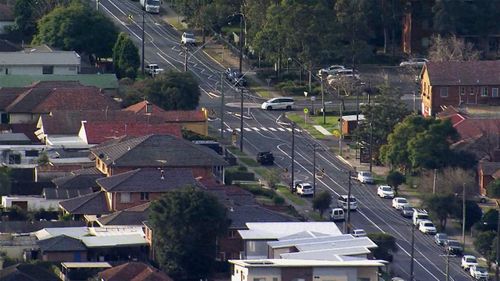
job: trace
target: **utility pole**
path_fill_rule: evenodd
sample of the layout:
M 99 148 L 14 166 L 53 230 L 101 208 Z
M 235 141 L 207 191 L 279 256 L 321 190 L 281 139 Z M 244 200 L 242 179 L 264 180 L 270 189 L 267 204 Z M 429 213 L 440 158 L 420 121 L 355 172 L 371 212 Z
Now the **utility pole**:
M 436 187 L 437 173 L 437 169 L 434 169 L 433 182 L 433 194 L 437 193 L 436 192 Z
M 326 115 L 324 95 L 323 75 L 321 72 L 320 79 L 321 87 L 321 91 L 322 101 L 321 99 L 322 105 L 322 110 L 323 120 L 323 124 L 326 124 Z
M 370 123 L 370 134 L 369 151 L 369 171 L 372 172 L 373 160 L 372 153 L 373 135 L 373 125 L 371 121 Z
M 349 169 L 348 174 L 348 186 L 347 211 L 346 234 L 350 233 L 351 229 L 350 228 L 351 224 L 350 221 L 351 215 L 350 217 L 351 203 L 351 172 Z
M 500 243 L 497 242 L 496 249 L 496 264 L 495 277 L 495 281 L 499 281 L 499 270 L 500 252 Z M 498 216 L 497 225 L 497 241 L 500 241 L 500 215 Z M 496 201 L 497 207 L 497 208 L 500 207 L 499 201 L 498 200 Z
M 189 51 L 187 46 L 184 46 L 184 72 L 187 72 L 188 70 L 188 53 Z
M 463 210 L 462 215 L 463 215 L 462 220 L 462 237 L 463 247 L 465 250 L 465 229 L 466 217 L 466 213 L 465 188 L 465 183 L 463 184 L 462 197 L 462 206 Z
M 414 225 L 410 223 L 412 229 L 411 246 L 410 259 L 411 257 L 410 264 L 410 280 L 408 281 L 414 281 L 414 245 L 415 231 L 415 227 Z
M 359 91 L 356 91 L 356 126 L 359 126 Z M 355 159 L 359 158 L 358 157 L 358 149 L 359 139 L 356 133 L 356 140 L 355 155 Z M 354 55 L 353 57 L 353 73 L 354 71 Z
M 223 72 L 221 72 L 221 81 L 220 79 L 221 85 L 221 90 L 220 88 L 221 94 L 221 107 L 220 109 L 221 113 L 220 117 L 221 121 L 220 126 L 220 134 L 221 142 L 224 138 L 224 100 L 223 81 Z
M 143 9 L 142 16 L 142 59 L 141 70 L 143 76 L 145 73 L 145 36 L 145 12 Z
M 243 140 L 244 134 L 243 119 L 243 115 L 244 105 L 243 101 L 244 97 L 243 92 L 243 88 L 241 88 L 240 91 L 241 95 L 240 110 L 240 151 L 243 152 Z
M 342 127 L 343 123 L 342 119 L 343 115 L 342 100 L 340 97 L 339 104 L 340 124 L 339 133 L 340 131 L 339 140 L 339 155 L 342 156 L 342 140 L 343 136 Z
M 243 73 L 242 68 L 243 50 L 243 20 L 244 16 L 242 12 L 242 3 L 240 0 L 240 25 L 239 44 L 239 52 L 240 50 L 239 57 L 239 72 L 242 73 Z
M 312 171 L 313 177 L 313 198 L 316 197 L 316 150 L 317 144 L 315 143 L 314 142 L 312 146 L 313 148 L 313 173 Z
M 291 123 L 292 127 L 292 132 L 291 151 L 291 180 L 292 182 L 291 185 L 293 191 L 295 187 L 294 184 L 294 168 L 295 150 L 295 123 L 293 122 Z

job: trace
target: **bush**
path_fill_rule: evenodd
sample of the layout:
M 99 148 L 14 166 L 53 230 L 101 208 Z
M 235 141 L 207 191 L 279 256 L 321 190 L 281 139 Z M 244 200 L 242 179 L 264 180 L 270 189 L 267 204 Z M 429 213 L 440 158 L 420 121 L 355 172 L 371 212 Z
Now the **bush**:
M 368 236 L 374 243 L 379 246 L 373 250 L 373 254 L 376 259 L 380 259 L 385 260 L 392 263 L 393 257 L 392 253 L 396 253 L 398 249 L 396 243 L 396 239 L 392 235 L 385 233 L 369 233 Z
M 487 187 L 487 195 L 492 198 L 500 198 L 500 181 L 498 178 L 497 180 L 490 182 Z
M 285 199 L 282 197 L 275 194 L 274 198 L 273 199 L 274 204 L 277 205 L 283 205 L 285 203 Z
M 254 195 L 257 196 L 261 196 L 266 197 L 270 199 L 274 199 L 275 196 L 277 196 L 274 190 L 268 189 L 253 185 L 240 185 L 240 187 L 248 191 Z
M 323 215 L 324 211 L 328 210 L 332 201 L 332 197 L 331 196 L 328 192 L 324 191 L 321 191 L 313 200 L 313 209 L 317 210 L 320 212 L 320 216 L 323 217 Z
M 224 182 L 227 184 L 232 184 L 233 181 L 255 181 L 255 177 L 254 173 L 246 171 L 247 170 L 239 170 L 242 168 L 230 168 L 225 171 L 225 175 Z

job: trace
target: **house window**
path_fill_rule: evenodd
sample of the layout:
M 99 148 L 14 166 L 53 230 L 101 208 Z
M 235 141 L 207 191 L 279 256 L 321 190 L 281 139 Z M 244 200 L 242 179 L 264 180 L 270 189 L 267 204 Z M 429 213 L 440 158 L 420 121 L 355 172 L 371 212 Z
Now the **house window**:
M 483 97 L 487 97 L 488 95 L 488 88 L 486 87 L 481 87 L 481 96 Z
M 140 200 L 144 201 L 148 201 L 149 199 L 149 193 L 147 192 L 141 192 L 140 195 Z
M 266 278 L 253 278 L 253 281 L 266 281 Z
M 460 87 L 460 93 L 461 95 L 465 95 L 466 90 L 465 87 Z
M 9 164 L 21 164 L 21 155 L 16 153 L 17 154 L 9 154 Z
M 492 88 L 492 97 L 499 97 L 499 88 Z
M 146 112 L 147 114 L 151 114 L 153 109 L 152 105 L 151 103 L 147 103 L 146 106 Z
M 121 192 L 123 193 L 120 193 L 120 203 L 129 203 L 131 202 L 131 198 L 130 193 L 125 192 Z
M 39 151 L 37 150 L 28 150 L 25 152 L 25 156 L 28 157 L 38 157 L 39 155 Z
M 53 74 L 54 72 L 54 66 L 43 66 L 42 69 L 42 74 Z
M 472 87 L 469 88 L 469 93 L 470 95 L 474 95 L 474 88 Z
M 70 71 L 75 71 L 76 70 L 76 66 L 71 66 L 67 69 Z
M 440 97 L 446 98 L 447 96 L 448 98 L 448 87 L 443 87 L 441 88 L 440 89 Z

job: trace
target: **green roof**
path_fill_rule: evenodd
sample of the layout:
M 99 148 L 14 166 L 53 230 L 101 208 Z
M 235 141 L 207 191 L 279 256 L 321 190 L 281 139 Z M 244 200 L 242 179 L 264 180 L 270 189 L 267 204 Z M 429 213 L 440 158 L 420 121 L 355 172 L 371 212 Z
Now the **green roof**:
M 103 89 L 114 89 L 118 88 L 118 80 L 114 74 L 80 74 L 76 75 L 0 75 L 0 87 L 25 87 L 39 81 L 79 81 L 82 85 L 89 86 L 94 86 Z

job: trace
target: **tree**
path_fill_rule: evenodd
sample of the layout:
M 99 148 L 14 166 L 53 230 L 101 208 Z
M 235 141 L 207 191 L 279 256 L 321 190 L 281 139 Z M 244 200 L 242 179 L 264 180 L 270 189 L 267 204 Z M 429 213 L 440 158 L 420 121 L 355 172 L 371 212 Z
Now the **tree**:
M 474 227 L 477 231 L 497 231 L 498 223 L 498 214 L 499 216 L 498 210 L 494 209 L 488 209 L 490 210 L 486 211 L 481 219 Z
M 453 208 L 455 208 L 456 201 L 452 195 L 432 195 L 424 198 L 424 204 L 430 211 L 439 221 L 441 230 L 446 230 L 447 220 L 451 213 Z
M 95 56 L 99 58 L 111 57 L 112 53 L 112 49 L 118 34 L 117 29 L 111 20 L 80 2 L 74 1 L 68 7 L 60 6 L 54 9 L 39 20 L 37 26 L 38 31 L 33 40 L 33 44 L 47 44 L 51 46 L 65 50 L 73 50 L 77 52 Z
M 393 258 L 393 253 L 396 253 L 398 250 L 395 237 L 389 234 L 385 233 L 370 233 L 367 235 L 378 247 L 373 250 L 373 254 L 376 259 L 386 260 L 387 261 L 392 262 Z
M 388 174 L 386 178 L 387 183 L 394 188 L 395 193 L 396 197 L 398 193 L 398 188 L 401 184 L 405 182 L 405 176 L 398 171 L 391 170 Z
M 226 215 L 226 210 L 217 200 L 214 196 L 202 191 L 198 191 L 192 188 L 186 190 L 169 192 L 159 200 L 152 203 L 151 207 L 150 222 L 155 236 L 154 243 L 155 251 L 160 267 L 175 279 L 190 279 L 194 280 L 207 278 L 215 262 L 216 244 L 217 236 L 223 234 L 227 230 L 228 222 Z
M 500 198 L 500 179 L 496 179 L 488 184 L 487 189 L 487 194 L 489 197 L 496 198 Z
M 41 152 L 37 160 L 38 165 L 48 165 L 50 163 L 50 159 L 47 153 L 48 152 L 42 151 L 44 152 Z
M 488 262 L 491 262 L 495 260 L 494 250 L 493 245 L 494 247 L 494 241 L 496 237 L 496 233 L 492 231 L 485 231 L 487 232 L 483 232 L 479 233 L 473 243 L 476 250 L 488 260 Z
M 465 204 L 466 214 L 465 229 L 469 229 L 475 224 L 481 220 L 482 216 L 482 211 L 478 204 L 474 201 L 466 200 Z M 462 198 L 455 196 L 455 207 L 451 210 L 452 216 L 461 221 L 463 217 L 463 205 Z
M 471 43 L 467 43 L 462 39 L 457 38 L 455 35 L 445 38 L 441 37 L 441 35 L 431 37 L 431 44 L 429 48 L 429 60 L 434 62 L 457 61 L 474 61 L 479 59 L 480 54 L 474 47 Z
M 268 169 L 270 170 L 266 170 L 263 176 L 264 176 L 264 178 L 267 182 L 269 187 L 273 189 L 277 187 L 276 186 L 280 181 L 281 180 L 280 175 L 280 171 L 277 169 Z
M 443 195 L 448 195 L 461 194 L 463 190 L 463 184 L 467 187 L 473 187 L 476 185 L 475 178 L 475 172 L 472 170 L 467 170 L 456 167 L 447 167 L 440 170 L 436 170 L 436 175 L 434 175 L 434 170 L 426 171 L 422 172 L 419 178 L 419 189 L 422 192 L 433 192 L 434 179 L 435 181 L 436 193 Z M 475 196 L 476 188 L 466 188 L 466 196 Z
M 0 167 L 0 196 L 10 195 L 11 193 L 11 180 L 10 175 L 11 169 L 8 167 Z
M 320 212 L 320 216 L 323 217 L 324 211 L 328 210 L 332 201 L 332 198 L 330 194 L 326 191 L 322 191 L 314 197 L 313 202 L 312 201 L 314 210 L 318 210 Z
M 116 75 L 119 79 L 125 77 L 135 79 L 137 75 L 137 70 L 140 65 L 140 57 L 137 48 L 129 37 L 124 33 L 120 33 L 115 44 L 113 48 L 113 61 Z

